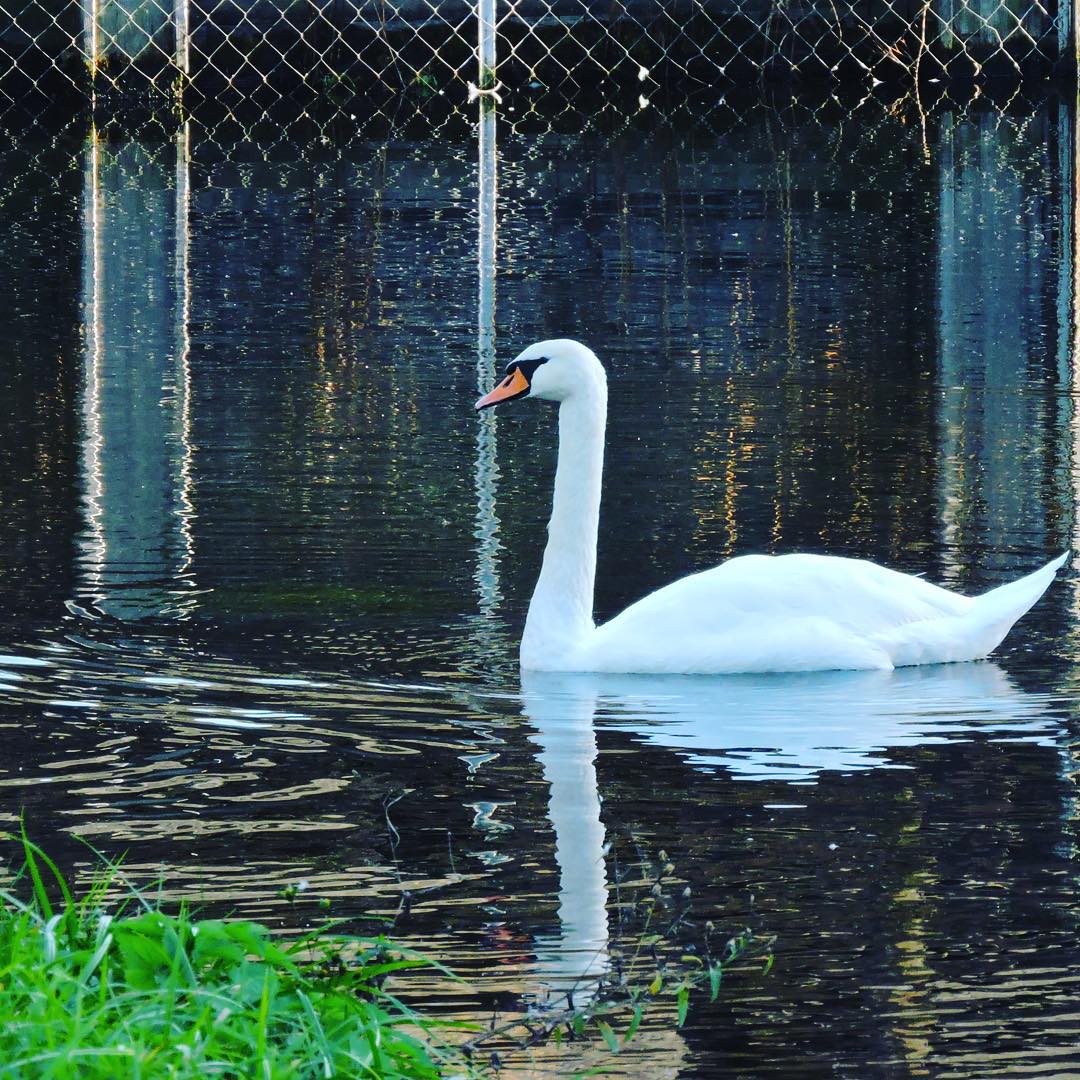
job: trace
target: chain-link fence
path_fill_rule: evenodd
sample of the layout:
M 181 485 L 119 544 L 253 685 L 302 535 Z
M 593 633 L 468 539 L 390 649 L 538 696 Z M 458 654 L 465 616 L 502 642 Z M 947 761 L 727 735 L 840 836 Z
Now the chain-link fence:
M 1003 76 L 1015 81 L 1075 71 L 1072 6 L 1056 0 L 479 0 L 475 5 L 464 0 L 0 0 L 0 96 L 12 100 L 70 92 L 104 97 L 139 94 L 253 101 L 265 106 L 284 97 L 313 94 L 338 102 L 371 92 L 464 96 L 470 82 L 500 84 L 511 92 L 553 91 L 570 96 L 630 88 L 645 97 L 666 91 L 681 95 L 702 88 L 721 93 L 765 80 L 829 81 L 846 86 L 880 82 L 963 83 Z

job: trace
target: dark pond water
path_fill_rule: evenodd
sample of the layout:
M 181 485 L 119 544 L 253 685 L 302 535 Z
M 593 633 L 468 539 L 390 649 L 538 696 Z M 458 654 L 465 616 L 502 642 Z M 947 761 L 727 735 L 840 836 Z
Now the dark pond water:
M 518 678 L 515 648 L 542 550 L 554 453 L 553 413 L 537 403 L 478 420 L 471 406 L 491 367 L 539 337 L 571 335 L 591 343 L 610 368 L 611 409 L 596 609 L 604 617 L 657 585 L 740 552 L 806 550 L 865 556 L 972 593 L 1000 583 L 1079 541 L 1080 451 L 1075 362 L 1074 116 L 1056 102 L 932 112 L 870 101 L 857 108 L 718 110 L 709 121 L 562 117 L 550 125 L 518 108 L 498 116 L 497 330 L 478 324 L 480 230 L 476 118 L 455 114 L 436 125 L 242 135 L 226 124 L 122 135 L 7 125 L 0 157 L 0 726 L 0 816 L 10 825 L 24 808 L 33 834 L 71 868 L 92 863 L 76 837 L 126 858 L 132 877 L 267 920 L 298 921 L 278 891 L 301 879 L 345 917 L 399 916 L 395 932 L 465 975 L 462 986 L 412 985 L 464 1016 L 508 1015 L 583 972 L 597 972 L 640 928 L 624 914 L 661 848 L 693 890 L 700 918 L 777 937 L 774 971 L 738 975 L 677 1034 L 665 1009 L 620 1069 L 639 1076 L 1012 1076 L 1080 1073 L 1077 815 L 1080 574 L 1068 570 L 990 663 L 883 673 L 757 678 Z M 511 1057 L 513 1074 L 565 1071 L 554 1053 Z

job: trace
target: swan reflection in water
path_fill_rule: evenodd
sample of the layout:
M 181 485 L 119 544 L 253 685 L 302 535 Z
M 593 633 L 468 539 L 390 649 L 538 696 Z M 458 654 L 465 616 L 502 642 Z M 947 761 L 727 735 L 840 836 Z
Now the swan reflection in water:
M 595 764 L 597 748 L 594 720 L 598 693 L 586 682 L 576 683 L 571 675 L 522 671 L 522 710 L 535 730 L 529 739 L 540 747 L 539 758 L 549 790 L 548 816 L 555 835 L 555 855 L 560 877 L 558 918 L 559 928 L 553 935 L 539 935 L 535 940 L 538 968 L 543 977 L 564 988 L 580 983 L 585 986 L 608 968 L 607 880 L 604 859 L 605 836 Z
M 522 672 L 522 704 L 550 791 L 549 808 L 559 875 L 559 931 L 536 939 L 538 973 L 557 986 L 586 985 L 609 967 L 608 893 L 604 857 L 605 834 L 596 771 L 596 727 L 629 733 L 651 744 L 676 750 L 694 767 L 725 771 L 735 780 L 782 780 L 808 786 L 820 772 L 900 766 L 890 760 L 889 748 L 947 742 L 973 733 L 1054 745 L 1058 723 L 1048 710 L 1049 698 L 1020 691 L 998 665 L 984 662 L 907 668 L 891 671 L 854 671 L 752 676 L 663 676 Z

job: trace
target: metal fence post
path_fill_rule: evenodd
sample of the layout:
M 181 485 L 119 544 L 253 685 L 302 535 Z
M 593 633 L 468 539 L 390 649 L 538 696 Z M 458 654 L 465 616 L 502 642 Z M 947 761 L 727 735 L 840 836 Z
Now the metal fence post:
M 1075 0 L 1061 0 L 1068 6 L 1068 70 L 1071 78 L 1076 79 L 1080 76 L 1080 4 Z
M 175 56 L 175 64 L 181 80 L 181 90 L 190 73 L 190 15 L 189 0 L 174 0 Z
M 83 50 L 90 75 L 92 91 L 96 74 L 99 57 L 98 32 L 98 0 L 82 0 L 83 30 Z
M 478 86 L 481 91 L 493 91 L 496 85 L 496 0 L 477 0 L 478 40 Z

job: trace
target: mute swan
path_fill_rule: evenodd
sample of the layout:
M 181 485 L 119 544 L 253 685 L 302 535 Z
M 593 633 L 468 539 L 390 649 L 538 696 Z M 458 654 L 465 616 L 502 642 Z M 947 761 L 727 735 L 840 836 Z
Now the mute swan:
M 526 670 L 700 674 L 891 668 L 902 666 L 972 660 L 986 656 L 1045 591 L 1068 553 L 1029 575 L 974 598 L 964 597 L 917 578 L 863 560 L 808 554 L 738 556 L 716 567 L 683 578 L 648 595 L 599 627 L 593 623 L 592 612 L 608 389 L 604 369 L 592 350 L 572 340 L 559 339 L 532 344 L 507 366 L 503 381 L 475 403 L 478 410 L 527 396 L 560 402 L 558 455 L 548 541 L 521 642 L 520 665 Z

